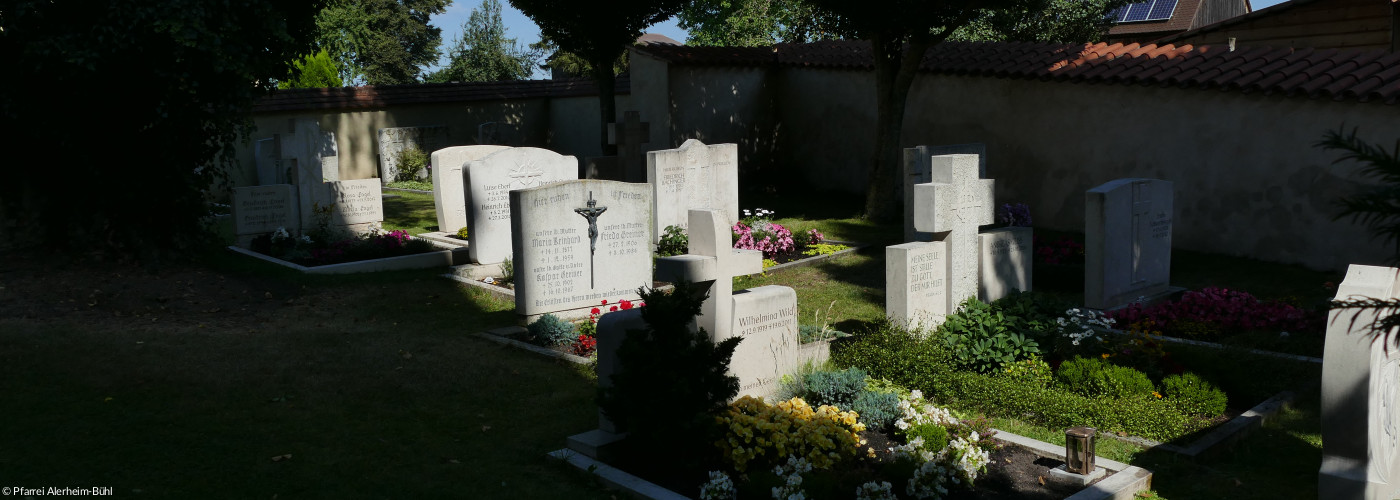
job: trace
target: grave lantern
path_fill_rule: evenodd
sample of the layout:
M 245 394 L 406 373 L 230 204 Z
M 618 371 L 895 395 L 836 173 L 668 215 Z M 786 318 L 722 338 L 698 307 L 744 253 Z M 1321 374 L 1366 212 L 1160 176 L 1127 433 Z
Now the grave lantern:
M 1095 455 L 1094 442 L 1096 429 L 1082 426 L 1066 429 L 1066 467 L 1068 471 L 1086 476 L 1095 470 Z

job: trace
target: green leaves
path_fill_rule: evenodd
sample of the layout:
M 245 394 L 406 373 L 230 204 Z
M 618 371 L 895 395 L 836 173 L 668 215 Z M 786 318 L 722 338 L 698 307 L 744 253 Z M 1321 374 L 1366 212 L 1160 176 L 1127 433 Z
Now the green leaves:
M 538 54 L 534 51 L 521 48 L 513 38 L 506 38 L 506 29 L 501 18 L 501 6 L 498 0 L 483 0 L 481 6 L 473 10 L 468 21 L 463 24 L 463 35 L 454 41 L 454 47 L 449 51 L 450 61 L 448 66 L 428 76 L 427 82 L 440 83 L 455 81 L 474 82 L 486 81 L 519 80 L 527 78 L 532 74 Z

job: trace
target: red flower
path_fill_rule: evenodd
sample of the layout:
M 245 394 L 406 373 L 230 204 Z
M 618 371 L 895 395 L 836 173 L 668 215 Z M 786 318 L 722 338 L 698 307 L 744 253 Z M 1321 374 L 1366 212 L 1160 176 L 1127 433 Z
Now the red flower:
M 602 300 L 602 305 L 607 305 L 608 301 L 605 299 Z
M 600 309 L 595 307 L 596 308 L 592 308 L 590 312 L 593 315 L 597 315 L 601 313 Z
M 614 312 L 618 311 L 618 307 L 617 306 L 613 306 L 611 307 L 610 308 L 610 312 Z
M 630 310 L 633 306 L 633 304 L 628 300 L 624 300 L 626 299 L 620 301 L 620 305 L 621 309 L 626 310 Z

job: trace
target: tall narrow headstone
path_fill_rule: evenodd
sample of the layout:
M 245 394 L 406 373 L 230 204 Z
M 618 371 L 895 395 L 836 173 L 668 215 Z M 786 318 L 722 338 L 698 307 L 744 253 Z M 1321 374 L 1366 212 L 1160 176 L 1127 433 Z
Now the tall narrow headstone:
M 378 156 L 380 171 L 380 181 L 385 184 L 395 181 L 399 172 L 397 165 L 398 157 L 403 150 L 415 147 L 426 153 L 447 147 L 450 143 L 449 128 L 445 126 L 427 126 L 425 127 L 400 127 L 379 129 L 377 133 Z M 427 179 L 427 172 L 419 172 L 418 179 Z
M 946 311 L 953 312 L 964 299 L 978 296 L 979 280 L 979 249 L 978 230 L 980 225 L 992 224 L 994 216 L 994 179 L 980 179 L 978 157 L 974 155 L 958 154 L 931 157 L 931 183 L 915 184 L 915 226 L 918 231 L 938 233 L 934 238 L 946 244 L 946 282 L 948 287 Z
M 511 250 L 514 256 L 516 303 L 516 313 L 527 317 L 565 310 L 597 306 L 603 301 L 636 300 L 639 287 L 652 285 L 650 213 L 651 191 L 649 185 L 595 180 L 575 180 L 509 191 Z
M 1329 313 L 1322 372 L 1322 427 L 1323 457 L 1318 476 L 1318 499 L 1392 500 L 1400 497 L 1400 349 L 1387 348 L 1386 339 L 1375 339 L 1367 334 L 1369 326 L 1381 317 L 1376 310 L 1334 309 Z M 1335 296 L 1337 300 L 1368 298 L 1391 300 L 1400 298 L 1400 269 L 1359 265 L 1351 265 Z
M 646 175 L 642 144 L 650 142 L 649 131 L 649 123 L 640 121 L 640 113 L 636 111 L 625 111 L 622 123 L 608 123 L 608 134 L 609 144 L 614 144 L 618 146 L 618 164 L 628 182 L 642 182 L 646 180 Z
M 508 193 L 514 190 L 534 188 L 554 182 L 577 179 L 578 166 L 577 159 L 540 148 L 508 148 L 500 150 L 468 163 L 465 169 L 465 203 L 467 207 L 468 251 L 471 261 L 478 264 L 492 264 L 501 262 L 511 255 L 512 229 L 511 203 Z
M 978 177 L 987 178 L 986 144 L 977 143 L 938 146 L 921 146 L 905 149 L 903 155 L 903 186 L 905 241 L 934 241 L 931 233 L 917 231 L 914 226 L 914 185 L 934 182 L 932 174 L 932 157 L 955 154 L 973 154 L 978 156 Z
M 719 209 L 724 220 L 737 221 L 739 217 L 737 151 L 737 144 L 708 145 L 690 138 L 677 149 L 647 152 L 647 180 L 654 186 L 655 222 L 654 230 L 659 236 L 667 226 L 676 225 L 686 229 L 690 210 L 695 209 Z
M 1169 285 L 1173 215 L 1173 187 L 1171 182 L 1153 179 L 1130 178 L 1111 181 L 1086 192 L 1085 259 L 1085 306 L 1098 309 L 1111 309 L 1125 305 L 1141 298 L 1146 299 L 1173 291 Z
M 459 146 L 446 148 L 433 152 L 431 156 L 433 193 L 439 231 L 451 234 L 468 225 L 464 178 L 464 169 L 466 164 L 507 148 L 506 146 L 491 146 Z
M 1032 291 L 1033 232 L 1031 227 L 1006 227 L 984 231 L 979 234 L 979 300 L 989 303 L 1007 296 L 1016 291 Z

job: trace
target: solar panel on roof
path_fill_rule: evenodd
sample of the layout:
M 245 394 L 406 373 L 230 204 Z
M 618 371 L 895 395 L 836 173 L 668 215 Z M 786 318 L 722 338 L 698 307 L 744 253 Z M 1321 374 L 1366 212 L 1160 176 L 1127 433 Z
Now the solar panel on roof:
M 1108 14 L 1108 18 L 1110 22 L 1117 23 L 1122 21 L 1124 16 L 1128 10 L 1128 6 L 1122 6 L 1115 9 Z
M 1177 4 L 1177 0 L 1155 0 L 1145 20 L 1163 20 L 1170 19 Z
M 1121 22 L 1133 22 L 1146 20 L 1148 14 L 1152 3 L 1152 1 L 1133 3 L 1128 6 L 1128 10 Z

